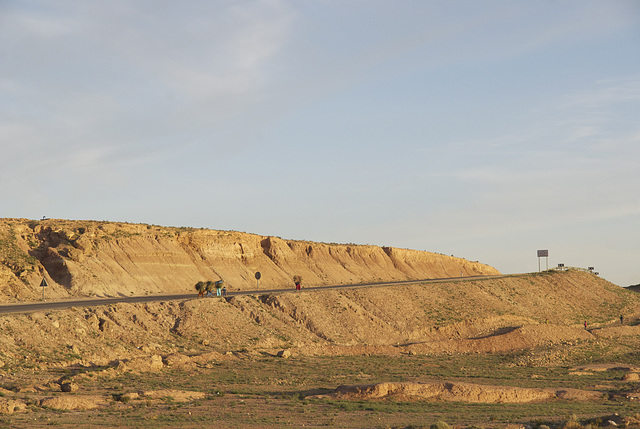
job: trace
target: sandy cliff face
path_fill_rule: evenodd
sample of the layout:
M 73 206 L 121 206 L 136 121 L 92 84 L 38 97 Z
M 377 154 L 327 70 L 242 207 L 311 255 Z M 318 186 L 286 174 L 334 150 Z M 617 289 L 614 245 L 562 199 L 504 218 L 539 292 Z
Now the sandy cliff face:
M 341 245 L 289 240 L 246 233 L 102 222 L 52 220 L 38 221 L 1 219 L 0 227 L 0 300 L 35 299 L 41 295 L 40 281 L 44 277 L 51 286 L 44 291 L 51 297 L 98 295 L 103 296 L 191 292 L 197 281 L 223 279 L 232 290 L 253 289 L 258 286 L 254 273 L 261 272 L 260 288 L 274 288 L 291 287 L 294 274 L 302 275 L 304 286 L 449 277 L 464 275 L 499 274 L 497 270 L 484 264 L 428 252 L 364 245 Z

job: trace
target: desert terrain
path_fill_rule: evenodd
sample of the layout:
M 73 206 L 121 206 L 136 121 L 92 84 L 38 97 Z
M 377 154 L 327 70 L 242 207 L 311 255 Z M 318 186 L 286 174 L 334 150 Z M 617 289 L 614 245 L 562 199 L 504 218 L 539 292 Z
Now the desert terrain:
M 127 303 L 0 315 L 0 426 L 5 427 L 337 427 L 371 428 L 470 427 L 640 427 L 640 294 L 578 269 L 485 278 L 470 277 L 501 274 L 488 265 L 437 253 L 365 245 L 314 243 L 235 232 L 91 221 L 0 219 L 0 304 L 42 300 L 41 279 L 48 301 L 76 298 L 194 293 L 190 299 L 132 304 Z M 198 298 L 195 283 L 222 279 L 229 291 L 257 291 L 251 295 Z M 450 281 L 342 289 L 304 290 L 308 287 L 451 277 Z M 303 290 L 294 290 L 293 275 L 303 276 Z M 254 273 L 262 273 L 259 285 Z

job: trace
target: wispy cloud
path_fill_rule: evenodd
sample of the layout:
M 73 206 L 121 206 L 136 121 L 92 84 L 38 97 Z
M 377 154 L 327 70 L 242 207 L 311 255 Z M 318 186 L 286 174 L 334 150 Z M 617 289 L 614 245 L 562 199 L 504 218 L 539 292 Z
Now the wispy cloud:
M 5 210 L 21 216 L 45 206 L 73 217 L 88 216 L 242 229 L 291 237 L 369 242 L 429 249 L 431 243 L 452 243 L 497 254 L 503 246 L 510 254 L 543 238 L 563 236 L 564 231 L 627 225 L 638 212 L 640 141 L 640 79 L 634 63 L 640 17 L 637 0 L 565 2 L 445 1 L 413 2 L 300 2 L 284 0 L 158 2 L 154 1 L 0 0 L 0 190 Z M 291 210 L 292 200 L 305 211 Z
M 597 82 L 590 88 L 568 94 L 557 101 L 557 110 L 571 111 L 576 110 L 593 115 L 601 112 L 613 114 L 610 110 L 613 105 L 618 105 L 623 103 L 640 101 L 640 76 L 629 76 L 613 77 Z M 593 119 L 592 115 L 589 119 Z
M 7 8 L 3 21 L 11 24 L 0 30 L 3 51 L 8 53 L 11 66 L 0 71 L 0 126 L 4 130 L 0 143 L 4 147 L 30 148 L 33 160 L 43 157 L 43 162 L 74 168 L 78 160 L 77 153 L 92 153 L 83 157 L 82 164 L 91 163 L 97 166 L 120 146 L 128 151 L 138 145 L 146 155 L 162 148 L 168 137 L 177 133 L 186 136 L 187 143 L 213 134 L 230 119 L 244 113 L 261 101 L 260 95 L 270 78 L 270 63 L 287 41 L 293 12 L 282 1 L 266 0 L 248 3 L 231 2 L 225 7 L 211 7 L 206 3 L 195 3 L 185 7 L 163 3 L 113 1 L 108 7 L 101 3 L 86 4 L 81 7 L 68 2 L 36 3 L 30 8 Z M 185 141 L 170 141 L 171 146 Z M 2 163 L 9 162 L 9 157 L 4 156 Z

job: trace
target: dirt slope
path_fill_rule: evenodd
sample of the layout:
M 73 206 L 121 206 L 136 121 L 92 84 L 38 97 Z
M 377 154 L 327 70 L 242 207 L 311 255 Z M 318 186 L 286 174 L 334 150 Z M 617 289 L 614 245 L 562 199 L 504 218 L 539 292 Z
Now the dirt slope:
M 0 219 L 0 301 L 39 299 L 42 293 L 40 282 L 44 276 L 50 286 L 46 291 L 48 297 L 140 295 L 151 293 L 178 293 L 191 292 L 195 283 L 201 280 L 224 280 L 233 290 L 256 289 L 255 271 L 261 272 L 260 288 L 279 288 L 291 285 L 293 274 L 302 275 L 304 285 L 342 284 L 365 282 L 451 277 L 463 275 L 499 274 L 497 270 L 484 264 L 428 252 L 363 245 L 340 245 L 288 240 L 238 232 L 169 228 L 147 225 L 87 221 Z
M 71 359 L 88 365 L 141 355 L 168 354 L 190 349 L 191 353 L 287 349 L 307 355 L 496 352 L 525 349 L 543 345 L 638 336 L 636 326 L 617 326 L 621 314 L 631 323 L 640 315 L 640 295 L 610 283 L 590 273 L 576 271 L 550 272 L 502 278 L 366 289 L 334 290 L 242 297 L 197 299 L 192 284 L 201 279 L 223 278 L 236 289 L 255 287 L 254 271 L 263 272 L 262 287 L 287 286 L 292 273 L 303 274 L 307 284 L 338 283 L 456 275 L 460 269 L 469 274 L 496 273 L 490 266 L 430 253 L 370 246 L 334 245 L 284 240 L 241 233 L 94 222 L 40 221 L 2 220 L 0 234 L 3 261 L 0 282 L 3 300 L 38 298 L 42 290 L 38 285 L 42 275 L 51 281 L 47 296 L 139 294 L 146 292 L 194 292 L 193 301 L 130 305 L 119 305 L 0 317 L 0 360 L 38 366 Z M 587 320 L 589 331 L 581 325 Z
M 221 355 L 241 350 L 275 352 L 284 348 L 301 355 L 488 353 L 528 349 L 540 346 L 579 343 L 628 337 L 631 342 L 638 336 L 637 319 L 640 314 L 640 296 L 587 273 L 570 271 L 540 275 L 525 275 L 512 278 L 335 291 L 291 292 L 274 295 L 221 298 L 195 298 L 182 302 L 163 302 L 143 304 L 123 304 L 0 317 L 0 364 L 38 367 L 60 362 L 87 365 L 107 365 L 114 360 L 156 355 L 166 356 L 179 352 L 191 355 L 214 352 Z M 618 318 L 621 313 L 635 326 L 620 327 Z M 582 326 L 584 319 L 589 322 L 589 331 Z
M 583 271 L 548 272 L 491 279 L 440 282 L 388 287 L 290 292 L 222 298 L 197 298 L 192 286 L 196 281 L 224 279 L 235 289 L 255 288 L 254 272 L 262 272 L 262 288 L 290 286 L 293 273 L 303 275 L 306 285 L 332 284 L 451 276 L 498 273 L 487 265 L 431 253 L 371 246 L 337 245 L 285 240 L 242 233 L 94 222 L 4 220 L 0 220 L 0 301 L 36 299 L 42 294 L 38 284 L 44 275 L 51 286 L 47 290 L 48 297 L 184 292 L 193 292 L 193 299 L 142 304 L 122 304 L 21 314 L 0 314 L 0 414 L 44 412 L 48 410 L 119 410 L 128 402 L 147 407 L 169 396 L 172 402 L 206 400 L 205 392 L 167 389 L 123 393 L 99 395 L 87 388 L 126 374 L 133 381 L 137 375 L 217 372 L 220 365 L 276 357 L 295 359 L 306 356 L 369 355 L 401 356 L 412 360 L 414 355 L 497 353 L 521 351 L 513 364 L 521 367 L 566 365 L 574 356 L 589 355 L 595 348 L 616 357 L 636 353 L 640 329 L 640 295 Z M 325 397 L 337 399 L 493 403 L 518 403 L 566 400 L 602 401 L 601 389 L 587 390 L 513 387 L 444 380 L 383 383 L 341 386 Z M 630 365 L 621 383 L 637 383 L 639 368 Z M 582 377 L 600 370 L 585 366 L 572 372 Z M 638 392 L 628 389 L 619 394 L 627 400 L 635 399 Z

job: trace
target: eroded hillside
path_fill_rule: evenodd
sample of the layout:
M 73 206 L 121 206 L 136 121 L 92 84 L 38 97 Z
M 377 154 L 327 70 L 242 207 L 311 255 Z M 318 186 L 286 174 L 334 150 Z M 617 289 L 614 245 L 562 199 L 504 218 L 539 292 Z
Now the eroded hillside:
M 355 414 L 338 421 L 326 408 L 344 401 L 421 404 L 412 423 L 423 422 L 425 411 L 445 402 L 493 404 L 489 427 L 496 427 L 493 415 L 512 403 L 534 403 L 536 420 L 542 407 L 549 405 L 545 415 L 555 415 L 557 406 L 576 414 L 595 409 L 631 410 L 640 396 L 637 345 L 640 334 L 640 294 L 612 284 L 589 272 L 575 270 L 386 286 L 294 291 L 198 298 L 192 286 L 198 280 L 223 278 L 236 290 L 255 287 L 254 271 L 262 272 L 261 288 L 289 285 L 293 273 L 303 275 L 306 284 L 332 284 L 404 279 L 497 273 L 490 266 L 430 253 L 369 246 L 319 244 L 239 233 L 95 222 L 2 220 L 0 231 L 0 285 L 4 301 L 38 299 L 43 275 L 50 283 L 48 296 L 140 294 L 192 291 L 194 298 L 137 304 L 122 303 L 0 316 L 0 415 L 11 415 L 2 421 L 17 427 L 40 427 L 40 422 L 68 427 L 88 426 L 97 421 L 137 426 L 153 417 L 148 427 L 162 427 L 160 419 L 168 415 L 167 427 L 177 427 L 176 421 L 245 426 L 250 413 L 261 417 L 253 427 L 274 427 L 291 418 L 291 427 L 302 427 L 301 420 L 341 427 L 378 427 L 381 416 L 407 416 L 405 409 L 376 413 L 374 426 Z M 289 394 L 305 409 L 291 409 Z M 185 404 L 181 418 L 176 416 L 176 403 Z M 388 421 L 382 427 L 401 427 L 399 421 Z M 615 418 L 618 426 L 637 420 Z M 310 408 L 318 413 L 307 418 Z M 466 423 L 477 423 L 472 415 Z M 264 421 L 265 414 L 276 420 Z
M 41 296 L 40 282 L 44 276 L 50 286 L 46 292 L 49 297 L 134 295 L 191 292 L 197 281 L 224 279 L 231 290 L 254 289 L 257 285 L 254 272 L 261 272 L 260 288 L 279 288 L 289 286 L 293 275 L 301 275 L 305 285 L 320 285 L 451 277 L 499 273 L 495 268 L 476 262 L 428 252 L 366 245 L 329 244 L 290 240 L 238 232 L 163 227 L 148 225 L 87 221 L 1 219 L 0 224 L 0 301 L 33 300 Z
M 575 271 L 517 276 L 500 279 L 473 280 L 371 288 L 308 291 L 222 298 L 194 298 L 190 300 L 141 304 L 126 304 L 1 316 L 0 321 L 0 366 L 28 366 L 45 368 L 52 364 L 107 365 L 117 359 L 149 358 L 154 355 L 166 357 L 176 353 L 198 356 L 203 353 L 213 353 L 211 360 L 228 352 L 289 350 L 300 355 L 485 353 L 522 350 L 549 345 L 591 343 L 616 338 L 620 347 L 632 350 L 639 335 L 640 295 L 607 282 L 592 274 Z M 625 315 L 626 325 L 620 326 L 619 315 Z M 583 321 L 588 321 L 589 330 L 584 330 Z

